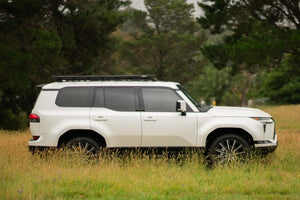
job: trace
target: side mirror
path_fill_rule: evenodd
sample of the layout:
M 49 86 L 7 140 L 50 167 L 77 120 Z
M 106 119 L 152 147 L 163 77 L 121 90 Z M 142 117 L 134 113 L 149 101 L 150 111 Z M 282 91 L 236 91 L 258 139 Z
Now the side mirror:
M 182 100 L 178 100 L 176 103 L 176 110 L 177 112 L 181 112 L 182 117 L 183 116 L 186 116 L 186 102 Z

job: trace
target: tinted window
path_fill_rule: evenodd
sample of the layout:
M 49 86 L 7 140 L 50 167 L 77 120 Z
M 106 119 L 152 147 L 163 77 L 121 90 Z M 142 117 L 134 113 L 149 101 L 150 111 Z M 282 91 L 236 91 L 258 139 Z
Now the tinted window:
M 91 87 L 67 87 L 66 88 L 62 88 L 59 92 L 56 101 L 56 105 L 63 107 L 90 107 L 92 103 L 93 97 L 93 88 Z
M 109 88 L 105 88 L 104 91 L 105 101 L 104 99 L 105 106 L 106 108 L 118 111 L 136 111 L 135 89 L 134 88 L 122 87 L 119 88 L 113 87 Z
M 173 90 L 165 88 L 142 88 L 143 99 L 144 101 L 145 111 L 152 112 L 176 112 L 176 101 L 181 99 Z

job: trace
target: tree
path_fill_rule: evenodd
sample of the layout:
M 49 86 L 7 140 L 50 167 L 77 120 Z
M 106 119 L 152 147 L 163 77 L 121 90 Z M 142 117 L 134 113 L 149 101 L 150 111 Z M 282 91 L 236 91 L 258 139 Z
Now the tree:
M 60 1 L 62 0 L 30 0 L 14 1 L 0 0 L 0 80 L 0 128 L 9 129 L 17 129 L 27 126 L 27 122 L 22 119 L 29 113 L 32 108 L 38 92 L 35 85 L 50 81 L 52 75 L 67 74 L 91 74 L 100 71 L 107 71 L 108 67 L 105 62 L 109 56 L 113 53 L 114 43 L 114 38 L 110 35 L 123 20 L 125 16 L 119 8 L 128 4 L 128 2 L 119 0 L 90 1 L 76 0 Z
M 282 66 L 275 69 L 270 73 L 267 76 L 262 88 L 262 92 L 269 97 L 271 101 L 279 103 L 284 103 L 282 104 L 291 103 L 296 104 L 300 102 L 300 70 L 299 65 L 300 61 L 300 57 L 294 56 L 288 53 L 283 60 Z
M 299 46 L 300 42 L 299 38 L 300 32 L 300 11 L 297 1 L 275 0 L 234 1 L 224 0 L 218 1 L 214 0 L 212 4 L 200 3 L 199 4 L 205 12 L 205 18 L 199 18 L 198 21 L 203 27 L 209 30 L 214 34 L 230 30 L 231 32 L 224 40 L 224 45 L 213 45 L 203 49 L 207 54 L 211 56 L 213 50 L 222 48 L 226 53 L 226 55 L 217 55 L 214 57 L 223 57 L 216 60 L 222 60 L 223 66 L 230 60 L 236 64 L 234 67 L 238 68 L 242 62 L 248 64 L 248 68 L 256 67 L 264 68 L 278 66 L 283 58 L 284 53 L 289 53 L 300 56 Z M 220 61 L 216 65 L 220 66 Z M 238 57 L 241 59 L 234 60 Z
M 0 1 L 0 13 L 1 18 L 0 23 L 0 77 L 1 81 L 0 86 L 1 93 L 0 110 L 0 127 L 6 129 L 17 129 L 27 126 L 23 118 L 27 115 L 26 111 L 29 112 L 35 99 L 37 91 L 34 86 L 39 81 L 43 80 L 44 77 L 49 71 L 56 70 L 65 62 L 59 55 L 61 44 L 61 40 L 55 31 L 44 29 L 43 24 L 44 6 L 42 1 L 34 1 L 27 0 L 23 1 Z
M 249 20 L 254 19 L 262 22 L 269 25 L 280 28 L 285 27 L 291 29 L 295 29 L 299 30 L 300 28 L 299 2 L 295 0 L 254 0 L 250 1 L 244 0 L 239 1 L 223 0 L 204 0 L 198 5 L 203 9 L 205 14 L 205 18 L 199 18 L 198 20 L 202 25 L 205 29 L 210 29 L 212 33 L 219 33 L 229 29 L 232 30 L 242 32 L 248 31 L 239 29 L 249 21 Z
M 67 73 L 86 74 L 92 74 L 100 71 L 103 72 L 109 68 L 106 61 L 115 50 L 116 39 L 110 34 L 116 30 L 116 27 L 122 23 L 126 16 L 124 12 L 123 12 L 118 9 L 128 5 L 128 1 L 112 0 L 90 1 L 80 0 L 64 1 L 56 0 L 54 1 L 49 1 L 49 8 L 48 15 L 51 20 L 48 26 L 52 26 L 57 32 L 62 40 L 62 49 L 61 49 L 63 56 L 67 58 L 70 63 L 69 67 L 66 71 Z
M 230 86 L 231 81 L 229 80 L 231 79 L 230 74 L 230 70 L 229 68 L 225 68 L 221 70 L 217 70 L 217 69 L 211 66 L 206 66 L 201 74 L 196 77 L 193 82 L 190 83 L 191 85 L 189 89 L 192 94 L 199 100 L 204 100 L 207 104 L 211 104 L 211 103 L 214 99 L 218 104 L 222 104 L 222 98 L 227 91 Z
M 211 104 L 214 99 L 218 105 L 223 105 L 238 106 L 243 105 L 244 99 L 244 91 L 252 87 L 249 85 L 251 82 L 251 78 L 247 74 L 239 73 L 232 75 L 231 71 L 232 69 L 227 67 L 219 70 L 212 66 L 206 66 L 201 74 L 194 78 L 193 81 L 189 82 L 189 89 L 193 96 L 197 98 L 200 101 L 204 100 L 207 104 Z
M 270 71 L 281 66 L 282 61 L 287 53 L 296 57 L 300 57 L 300 10 L 298 1 L 274 0 L 233 1 L 225 0 L 212 0 L 209 4 L 205 1 L 199 4 L 205 12 L 205 18 L 198 18 L 198 22 L 212 33 L 215 34 L 223 33 L 225 31 L 229 32 L 224 38 L 223 43 L 203 47 L 202 51 L 218 69 L 230 66 L 237 72 L 242 71 L 250 76 L 264 70 Z
M 146 73 L 155 74 L 160 79 L 176 80 L 182 82 L 186 82 L 191 78 L 191 74 L 195 74 L 201 70 L 201 61 L 199 47 L 206 39 L 203 32 L 198 30 L 201 28 L 196 24 L 191 15 L 193 10 L 193 5 L 187 4 L 185 0 L 161 0 L 157 1 L 151 0 L 145 0 L 145 5 L 148 12 L 136 11 L 131 11 L 130 23 L 136 28 L 131 28 L 131 39 L 124 42 L 121 48 L 121 57 L 134 67 L 134 73 Z

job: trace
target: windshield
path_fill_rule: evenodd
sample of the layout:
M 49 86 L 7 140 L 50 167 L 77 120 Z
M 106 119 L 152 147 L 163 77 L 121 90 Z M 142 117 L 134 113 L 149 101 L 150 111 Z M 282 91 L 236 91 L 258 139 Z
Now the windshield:
M 177 85 L 178 87 L 186 96 L 199 110 L 201 112 L 205 112 L 209 110 L 209 109 L 213 107 L 211 106 L 203 105 L 198 103 L 187 91 L 183 86 L 179 85 Z
M 198 107 L 199 106 L 200 106 L 198 102 L 191 96 L 183 86 L 179 85 L 178 86 L 178 87 L 188 98 L 194 105 Z

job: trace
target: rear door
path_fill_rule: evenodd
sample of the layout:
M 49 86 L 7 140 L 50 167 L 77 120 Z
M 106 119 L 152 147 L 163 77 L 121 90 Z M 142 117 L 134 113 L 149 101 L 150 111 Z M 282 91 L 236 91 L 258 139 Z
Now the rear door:
M 142 142 L 141 146 L 146 147 L 179 147 L 196 146 L 197 128 L 196 114 L 189 109 L 185 117 L 181 115 L 181 113 L 176 111 L 176 100 L 183 100 L 177 93 L 177 92 L 170 88 L 154 87 L 146 87 L 140 89 L 140 96 L 143 100 L 143 106 L 145 111 L 141 112 L 142 124 Z
M 94 107 L 91 108 L 90 115 L 91 129 L 103 135 L 106 139 L 108 147 L 139 147 L 141 143 L 141 120 L 140 111 L 137 111 L 139 106 L 137 95 L 137 89 L 134 87 L 100 87 L 96 88 L 95 95 Z

